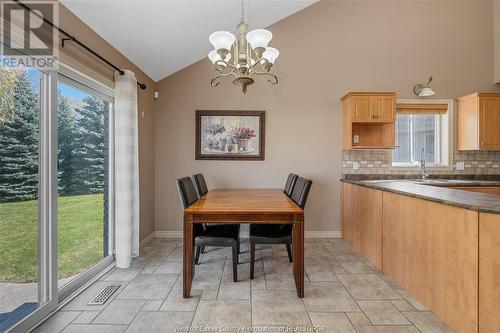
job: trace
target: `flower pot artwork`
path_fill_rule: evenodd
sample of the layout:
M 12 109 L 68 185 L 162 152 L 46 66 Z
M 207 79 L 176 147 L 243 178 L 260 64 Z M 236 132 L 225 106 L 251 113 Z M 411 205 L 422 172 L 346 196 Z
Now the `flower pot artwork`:
M 264 160 L 264 146 L 265 142 L 264 131 L 264 123 L 265 111 L 246 111 L 196 110 L 195 137 L 195 158 L 198 160 Z
M 219 147 L 220 151 L 224 151 L 226 150 L 227 140 L 228 139 L 221 138 L 219 142 Z
M 250 139 L 240 139 L 236 140 L 238 141 L 239 150 L 242 151 L 247 151 L 248 149 L 248 143 Z

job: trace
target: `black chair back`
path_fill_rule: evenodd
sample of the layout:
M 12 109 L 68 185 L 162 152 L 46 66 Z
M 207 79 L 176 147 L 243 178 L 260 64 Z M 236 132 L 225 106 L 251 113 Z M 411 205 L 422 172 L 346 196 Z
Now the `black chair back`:
M 194 183 L 199 197 L 201 198 L 202 196 L 208 192 L 208 190 L 203 174 L 200 173 L 200 174 L 193 175 Z
M 295 183 L 292 193 L 291 198 L 296 204 L 302 208 L 304 208 L 306 204 L 307 199 L 312 183 L 312 181 L 302 177 L 298 177 L 298 178 Z
M 288 176 L 284 189 L 284 193 L 288 195 L 289 196 L 291 196 L 294 186 L 298 177 L 296 174 L 290 173 Z
M 184 209 L 185 209 L 199 199 L 192 181 L 190 177 L 183 177 L 185 178 L 178 179 L 176 182 L 179 195 Z

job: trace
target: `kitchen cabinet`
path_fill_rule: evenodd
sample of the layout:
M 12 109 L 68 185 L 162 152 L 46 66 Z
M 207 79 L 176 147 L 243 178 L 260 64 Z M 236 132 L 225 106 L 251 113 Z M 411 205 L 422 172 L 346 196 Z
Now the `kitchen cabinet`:
M 350 92 L 341 99 L 345 107 L 344 111 L 352 114 L 351 121 L 355 123 L 390 123 L 395 121 L 396 111 L 396 94 L 392 92 L 377 93 L 361 92 Z
M 478 212 L 421 199 L 389 192 L 383 192 L 383 272 L 437 315 L 457 332 L 470 333 L 478 331 Z
M 350 92 L 341 99 L 342 103 L 343 123 L 343 149 L 375 149 L 394 148 L 395 144 L 396 95 L 395 93 L 391 92 L 367 93 L 369 92 Z
M 343 227 L 343 238 L 347 241 L 360 253 L 366 257 L 377 266 L 377 268 L 382 269 L 382 191 L 375 190 L 346 183 L 343 183 L 343 196 L 347 199 L 342 201 Z
M 500 333 L 500 227 L 500 214 L 486 213 L 383 190 L 342 182 L 342 236 L 356 251 L 365 256 L 390 278 L 443 320 L 458 333 Z M 477 189 L 480 187 L 456 187 L 461 190 Z M 491 186 L 479 188 L 483 190 L 500 188 Z
M 500 255 L 498 255 L 498 246 L 500 243 L 500 214 L 479 213 L 479 218 L 479 316 L 479 332 L 483 333 L 496 333 L 500 332 Z
M 458 106 L 457 107 L 457 150 L 500 150 L 500 93 L 475 93 L 457 99 Z

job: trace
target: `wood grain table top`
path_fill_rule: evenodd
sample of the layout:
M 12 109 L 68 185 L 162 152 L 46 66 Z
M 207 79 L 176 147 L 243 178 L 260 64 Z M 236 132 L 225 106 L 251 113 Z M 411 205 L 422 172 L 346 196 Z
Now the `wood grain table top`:
M 200 199 L 184 210 L 184 213 L 191 214 L 274 214 L 284 213 L 291 214 L 303 214 L 305 211 L 292 201 L 281 189 L 212 189 Z

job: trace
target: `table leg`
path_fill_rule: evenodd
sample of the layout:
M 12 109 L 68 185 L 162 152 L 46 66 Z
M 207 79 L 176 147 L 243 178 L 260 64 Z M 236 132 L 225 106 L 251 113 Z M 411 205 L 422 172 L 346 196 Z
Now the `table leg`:
M 295 281 L 298 297 L 304 298 L 304 214 L 294 214 L 293 235 L 293 264 Z
M 193 214 L 184 214 L 183 241 L 183 297 L 186 298 L 190 297 L 191 286 L 194 273 L 193 251 L 194 249 L 194 235 Z

